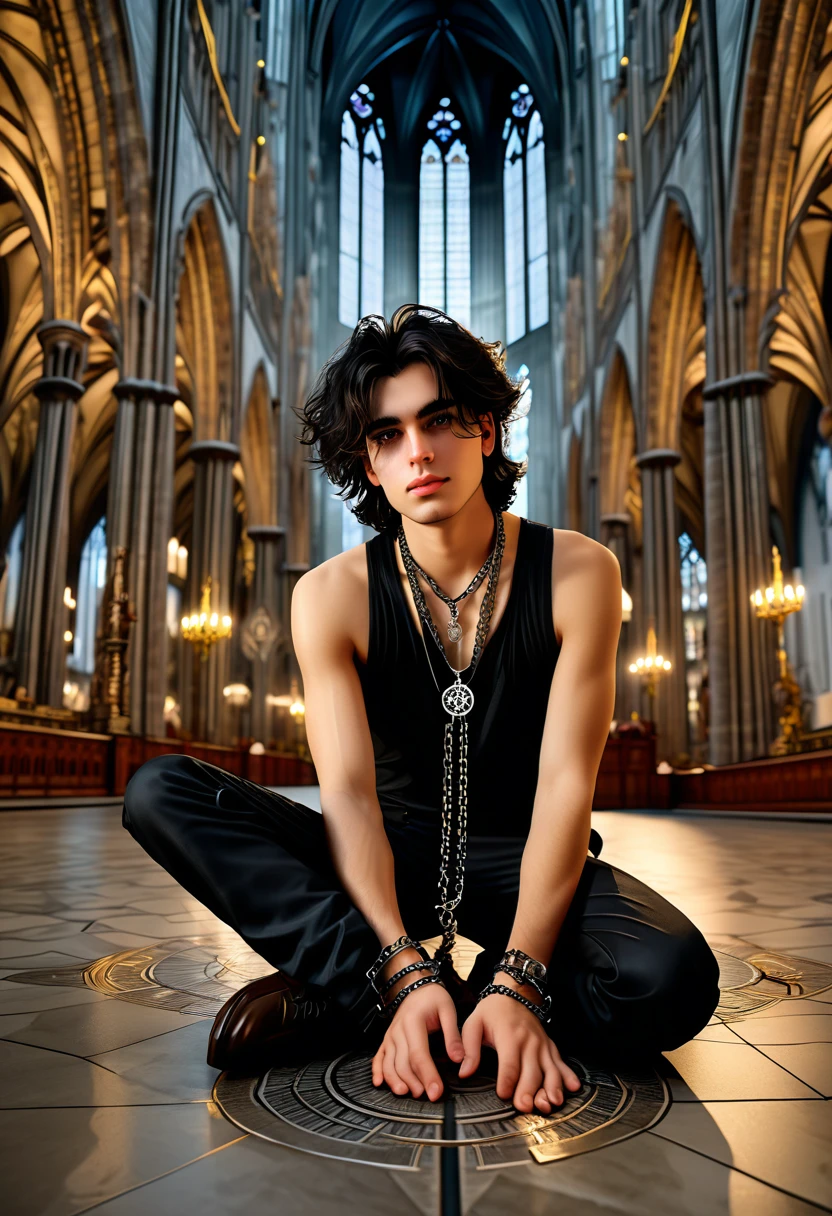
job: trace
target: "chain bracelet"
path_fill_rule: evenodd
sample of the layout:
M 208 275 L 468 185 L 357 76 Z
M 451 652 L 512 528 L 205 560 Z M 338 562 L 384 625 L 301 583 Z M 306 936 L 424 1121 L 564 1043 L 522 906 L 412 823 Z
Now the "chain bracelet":
M 500 962 L 493 967 L 492 976 L 492 982 L 498 972 L 505 973 L 519 983 L 527 984 L 535 989 L 543 999 L 546 995 L 543 983 L 536 977 L 525 973 L 520 969 L 504 962 Z
M 427 962 L 423 961 L 414 962 L 406 966 L 394 974 L 385 981 L 381 987 L 376 989 L 380 997 L 383 997 L 394 985 L 397 981 L 407 974 L 417 970 L 439 970 L 435 960 L 431 958 Z
M 538 1005 L 507 985 L 490 983 L 484 987 L 479 995 L 477 1004 L 490 994 L 500 994 L 509 996 L 527 1007 L 545 1026 L 551 1019 L 550 1011 L 551 1003 L 551 998 L 549 994 L 545 996 L 542 1005 Z
M 377 1006 L 378 1011 L 384 1015 L 392 1016 L 403 1001 L 407 995 L 426 984 L 435 983 L 439 983 L 445 986 L 439 975 L 435 973 L 424 977 L 417 980 L 400 990 L 392 1000 L 387 1005 L 381 1000 Z

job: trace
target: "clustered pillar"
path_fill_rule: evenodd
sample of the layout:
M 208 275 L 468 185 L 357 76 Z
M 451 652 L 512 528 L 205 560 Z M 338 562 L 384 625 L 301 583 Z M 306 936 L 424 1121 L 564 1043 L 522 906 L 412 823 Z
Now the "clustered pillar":
M 253 609 L 250 619 L 255 621 L 261 634 L 269 638 L 270 644 L 257 647 L 256 638 L 252 638 L 252 689 L 251 734 L 255 740 L 267 743 L 270 737 L 268 708 L 265 697 L 275 686 L 279 652 L 284 639 L 285 606 L 282 602 L 283 579 L 282 568 L 285 556 L 286 528 L 275 525 L 251 525 L 247 532 L 255 547 L 255 568 L 252 599 Z
M 65 680 L 67 645 L 64 638 L 68 617 L 63 600 L 66 583 L 68 548 L 70 470 L 78 402 L 84 391 L 82 380 L 88 336 L 82 328 L 72 321 L 54 320 L 42 324 L 36 333 L 43 349 L 43 371 L 33 390 L 40 402 L 40 415 L 27 502 L 20 589 L 15 626 L 15 662 L 17 681 L 38 704 L 61 707 Z
M 711 717 L 709 725 L 709 759 L 715 766 L 765 756 L 775 733 L 775 712 L 772 691 L 776 675 L 776 647 L 769 625 L 756 619 L 750 603 L 750 593 L 771 583 L 771 555 L 762 396 L 771 381 L 764 373 L 750 372 L 708 385 L 705 390 L 705 474 L 708 580 L 708 653 Z
M 172 526 L 175 432 L 173 406 L 179 395 L 176 388 L 153 381 L 126 379 L 115 386 L 114 393 L 119 402 L 114 435 L 107 512 L 108 552 L 111 556 L 120 545 L 127 549 L 127 592 L 137 617 L 131 629 L 127 660 L 130 730 L 140 734 L 163 736 L 168 650 L 166 615 L 167 579 L 167 548 Z
M 198 611 L 202 585 L 210 574 L 212 580 L 211 610 L 221 616 L 232 613 L 232 581 L 234 558 L 234 523 L 235 519 L 233 465 L 241 456 L 237 444 L 219 440 L 205 440 L 190 444 L 189 457 L 195 463 L 193 501 L 193 531 L 188 574 L 188 599 L 184 612 Z M 226 706 L 223 690 L 229 683 L 231 651 L 226 640 L 212 646 L 207 660 L 195 659 L 188 681 L 186 664 L 185 693 L 182 706 L 185 725 L 193 737 L 213 742 L 224 742 L 228 733 L 225 729 Z M 235 627 L 240 628 L 240 621 L 235 619 Z
M 645 615 L 645 645 L 647 628 L 652 623 L 656 631 L 658 652 L 672 662 L 672 668 L 658 680 L 656 700 L 657 727 L 660 757 L 671 761 L 689 753 L 685 660 L 674 468 L 682 461 L 682 455 L 674 449 L 656 448 L 639 454 L 635 460 L 641 472 L 643 508 L 643 580 Z

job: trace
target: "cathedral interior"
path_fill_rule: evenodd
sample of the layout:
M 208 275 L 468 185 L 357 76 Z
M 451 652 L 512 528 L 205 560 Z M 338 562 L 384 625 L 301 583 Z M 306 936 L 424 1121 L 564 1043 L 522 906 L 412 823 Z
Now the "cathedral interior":
M 36 0 L 0 2 L 0 1087 L 4 1208 L 15 1216 L 282 1211 L 291 1214 L 539 1212 L 796 1216 L 831 1208 L 832 787 L 832 0 Z M 500 341 L 524 406 L 509 432 L 511 459 L 527 462 L 511 512 L 554 528 L 582 532 L 615 552 L 624 584 L 614 712 L 592 803 L 607 860 L 642 877 L 696 921 L 720 963 L 720 1003 L 700 1035 L 639 1073 L 577 1061 L 583 1087 L 550 1116 L 521 1114 L 500 1100 L 486 1071 L 435 1110 L 369 1086 L 366 1058 L 349 1053 L 242 1077 L 207 1067 L 204 1038 L 222 1002 L 270 966 L 141 851 L 120 826 L 124 788 L 145 761 L 178 751 L 321 809 L 289 616 L 294 588 L 305 571 L 373 537 L 299 443 L 298 414 L 323 364 L 364 318 L 411 302 L 442 309 L 485 341 Z M 460 942 L 460 975 L 479 946 Z

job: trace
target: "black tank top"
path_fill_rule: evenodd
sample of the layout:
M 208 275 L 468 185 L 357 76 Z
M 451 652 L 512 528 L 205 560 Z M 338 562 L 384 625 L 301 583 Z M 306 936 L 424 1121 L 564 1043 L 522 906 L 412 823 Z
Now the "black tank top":
M 468 716 L 468 831 L 470 836 L 526 836 L 530 826 L 539 766 L 539 754 L 552 677 L 560 650 L 552 621 L 552 528 L 521 517 L 510 595 L 496 630 L 491 630 L 473 677 L 463 673 L 474 695 L 474 705 Z M 421 638 L 409 610 L 397 568 L 394 533 L 384 531 L 366 543 L 369 589 L 369 644 L 366 664 L 354 659 L 360 677 L 374 749 L 377 793 L 384 817 L 394 822 L 411 821 L 439 830 L 441 824 L 444 724 L 449 720 L 432 677 Z M 454 679 L 428 628 L 424 638 L 439 688 L 444 690 Z

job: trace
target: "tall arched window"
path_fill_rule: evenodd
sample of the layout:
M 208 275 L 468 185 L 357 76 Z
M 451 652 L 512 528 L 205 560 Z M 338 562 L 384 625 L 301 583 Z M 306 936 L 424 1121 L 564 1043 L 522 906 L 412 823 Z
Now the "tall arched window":
M 628 6 L 626 0 L 599 0 L 601 26 L 599 39 L 602 53 L 602 75 L 605 80 L 611 80 L 617 76 L 621 57 L 625 55 L 625 10 Z
M 443 97 L 427 125 L 430 135 L 423 147 L 421 157 L 419 207 L 419 302 L 442 309 L 466 327 L 470 325 L 470 169 L 467 148 L 457 134 L 462 125 L 449 108 L 451 99 Z
M 681 582 L 685 664 L 685 678 L 687 693 L 687 710 L 690 752 L 697 759 L 703 759 L 706 735 L 702 693 L 707 669 L 705 634 L 707 619 L 707 569 L 705 560 L 695 547 L 689 533 L 684 530 L 678 538 Z
M 504 235 L 506 302 L 506 339 L 508 345 L 549 321 L 548 236 L 543 123 L 527 84 L 522 84 L 511 94 L 512 108 L 504 127 L 503 138 L 506 142 L 503 179 L 504 201 Z
M 354 328 L 361 316 L 383 312 L 384 180 L 381 142 L 385 134 L 382 120 L 373 114 L 374 95 L 366 84 L 361 84 L 351 96 L 349 107 L 342 116 L 341 135 L 339 249 L 339 321 Z
M 509 432 L 510 439 L 508 453 L 510 459 L 516 461 L 527 461 L 529 452 L 529 437 L 528 414 L 532 400 L 532 392 L 529 375 L 529 367 L 522 363 L 514 380 L 520 382 L 521 394 L 517 409 L 518 416 L 510 423 Z M 518 482 L 517 493 L 511 509 L 515 513 L 526 518 L 528 514 L 528 473 Z
M 11 533 L 6 558 L 6 566 L 0 582 L 0 629 L 11 632 L 14 627 L 21 575 L 25 522 L 22 514 Z

